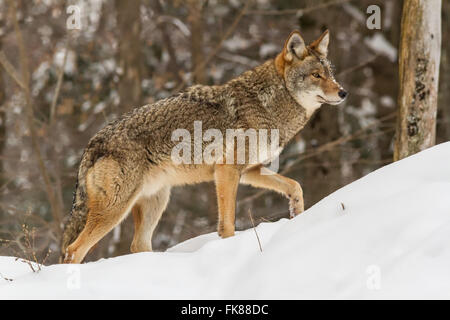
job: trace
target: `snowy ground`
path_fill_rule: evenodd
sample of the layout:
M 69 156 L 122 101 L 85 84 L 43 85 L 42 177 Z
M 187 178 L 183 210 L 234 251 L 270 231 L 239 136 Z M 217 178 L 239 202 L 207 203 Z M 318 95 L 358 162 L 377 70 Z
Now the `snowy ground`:
M 324 298 L 328 299 L 411 298 L 450 298 L 450 143 L 445 143 L 376 171 L 332 194 L 293 220 L 284 219 L 274 223 L 263 223 L 256 227 L 264 250 L 260 252 L 254 229 L 239 232 L 235 237 L 223 240 L 212 234 L 203 235 L 180 244 L 165 252 L 134 254 L 76 266 L 56 265 L 45 267 L 38 273 L 32 273 L 27 265 L 10 257 L 0 257 L 0 273 L 14 281 L 0 280 L 0 298 L 123 298 L 168 299 L 175 298 L 198 299 L 234 298 L 257 299 L 264 298 L 273 299 Z

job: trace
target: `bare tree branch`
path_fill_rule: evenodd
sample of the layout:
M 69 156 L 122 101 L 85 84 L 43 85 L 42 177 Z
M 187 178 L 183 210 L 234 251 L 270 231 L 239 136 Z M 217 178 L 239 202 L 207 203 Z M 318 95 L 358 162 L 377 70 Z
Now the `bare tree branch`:
M 343 70 L 336 75 L 338 76 L 342 76 L 349 73 L 364 67 L 370 64 L 376 60 L 379 56 L 380 55 L 374 55 L 374 56 L 364 61 L 357 65 Z
M 292 15 L 290 14 L 296 15 L 300 15 L 300 16 L 306 13 L 309 13 L 313 11 L 325 8 L 330 6 L 343 4 L 348 2 L 351 0 L 336 0 L 325 3 L 323 3 L 314 6 L 298 9 L 273 10 L 250 10 L 245 13 L 247 15 Z
M 3 51 L 0 51 L 0 63 L 3 67 L 4 69 L 19 86 L 20 87 L 24 90 L 28 89 L 27 88 L 20 78 L 20 77 L 14 67 L 9 61 L 5 55 Z
M 162 23 L 163 24 L 158 24 L 162 34 L 163 42 L 166 47 L 170 59 L 169 68 L 174 76 L 175 76 L 178 82 L 183 80 L 182 79 L 179 73 L 180 69 L 177 60 L 174 47 L 171 40 L 170 35 L 167 29 L 166 24 Z M 161 17 L 163 14 L 163 9 L 161 5 L 159 0 L 154 0 L 150 2 L 153 4 L 154 11 Z
M 45 188 L 50 205 L 52 214 L 56 225 L 56 231 L 59 235 L 61 231 L 61 214 L 60 206 L 57 200 L 51 183 L 50 178 L 41 153 L 36 130 L 34 123 L 34 119 L 32 101 L 30 90 L 30 77 L 28 59 L 26 55 L 26 50 L 23 38 L 17 19 L 15 3 L 13 0 L 9 0 L 9 3 L 18 45 L 22 72 L 22 77 L 21 81 L 24 86 L 22 87 L 25 93 L 26 103 L 26 118 L 28 127 L 30 134 L 33 152 L 38 164 L 39 169 L 44 182 Z
M 234 31 L 238 25 L 239 22 L 247 10 L 252 1 L 253 0 L 247 0 L 244 6 L 233 22 L 222 37 L 219 42 L 215 47 L 210 53 L 204 61 L 204 62 L 196 66 L 195 70 L 193 72 L 193 80 L 196 74 L 205 68 L 211 61 L 221 48 L 224 42 Z M 183 81 L 180 85 L 176 87 L 174 91 L 177 92 L 183 89 L 186 85 L 186 80 L 183 79 Z
M 49 121 L 50 127 L 53 125 L 56 109 L 56 104 L 58 99 L 63 77 L 69 49 L 69 36 L 66 41 L 66 43 L 64 55 L 63 62 L 59 71 L 57 83 L 50 110 L 50 117 Z

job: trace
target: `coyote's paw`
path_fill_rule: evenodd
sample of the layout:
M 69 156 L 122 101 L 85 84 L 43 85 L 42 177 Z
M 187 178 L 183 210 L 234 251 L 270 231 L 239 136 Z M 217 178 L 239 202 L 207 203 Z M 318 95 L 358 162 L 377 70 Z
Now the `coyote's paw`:
M 224 223 L 223 222 L 219 222 L 218 229 L 218 234 L 221 238 L 225 238 L 229 237 L 234 236 L 235 232 L 235 230 L 234 225 L 224 225 Z
M 292 193 L 288 194 L 290 218 L 292 218 L 298 215 L 304 211 L 304 207 L 303 194 L 302 190 L 298 182 L 295 186 L 295 188 Z
M 73 253 L 69 255 L 68 250 L 67 250 L 64 255 L 64 258 L 62 263 L 65 264 L 71 264 L 74 258 L 74 257 Z
M 217 228 L 218 235 L 221 237 L 223 236 L 224 228 L 223 222 L 221 221 L 219 221 Z
M 304 207 L 303 198 L 295 197 L 291 197 L 289 202 L 289 206 L 290 218 L 292 218 L 298 215 L 304 211 Z

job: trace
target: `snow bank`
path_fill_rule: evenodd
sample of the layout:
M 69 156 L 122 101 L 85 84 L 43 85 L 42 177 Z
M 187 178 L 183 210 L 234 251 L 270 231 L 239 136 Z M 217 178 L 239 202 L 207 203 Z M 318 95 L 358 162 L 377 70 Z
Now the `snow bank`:
M 0 279 L 0 299 L 15 298 L 122 298 L 169 299 L 173 298 L 200 299 L 230 298 L 271 299 L 324 298 L 328 299 L 407 298 L 450 298 L 450 143 L 445 143 L 376 171 L 328 196 L 303 214 L 291 220 L 284 219 L 274 223 L 261 223 L 257 228 L 263 249 L 261 253 L 253 229 L 237 233 L 235 237 L 222 240 L 215 234 L 207 234 L 184 242 L 164 252 L 134 254 L 76 266 L 56 265 L 45 267 L 38 273 L 32 273 L 27 265 L 10 257 L 0 257 L 0 271 L 3 276 L 15 279 L 11 282 Z

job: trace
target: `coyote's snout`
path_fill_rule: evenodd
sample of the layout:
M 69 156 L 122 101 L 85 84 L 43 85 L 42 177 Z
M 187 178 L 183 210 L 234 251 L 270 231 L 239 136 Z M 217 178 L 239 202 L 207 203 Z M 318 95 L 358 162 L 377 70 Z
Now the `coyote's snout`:
M 130 210 L 134 219 L 135 231 L 131 252 L 152 251 L 152 234 L 169 200 L 170 187 L 207 181 L 215 181 L 218 204 L 218 233 L 224 238 L 235 234 L 235 203 L 238 184 L 242 183 L 279 192 L 288 198 L 292 217 L 304 211 L 302 188 L 299 183 L 291 179 L 266 170 L 262 173 L 262 162 L 254 164 L 249 161 L 230 163 L 225 157 L 230 151 L 230 146 L 226 141 L 219 140 L 226 151 L 223 156 L 216 153 L 214 162 L 189 161 L 185 163 L 174 162 L 170 155 L 178 145 L 172 134 L 181 129 L 194 137 L 194 123 L 201 123 L 203 129 L 225 137 L 229 130 L 276 130 L 279 151 L 303 128 L 313 113 L 323 103 L 340 104 L 348 94 L 335 80 L 327 56 L 329 34 L 327 30 L 313 43 L 306 45 L 299 32 L 295 31 L 289 36 L 279 56 L 259 66 L 220 86 L 194 86 L 172 97 L 135 109 L 105 127 L 91 139 L 82 157 L 70 220 L 66 225 L 62 243 L 62 258 L 65 263 L 80 263 L 92 246 L 123 220 Z M 242 147 L 249 152 L 249 143 L 232 145 L 231 152 L 237 154 Z M 198 146 L 193 143 L 194 152 Z

